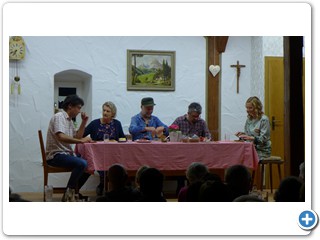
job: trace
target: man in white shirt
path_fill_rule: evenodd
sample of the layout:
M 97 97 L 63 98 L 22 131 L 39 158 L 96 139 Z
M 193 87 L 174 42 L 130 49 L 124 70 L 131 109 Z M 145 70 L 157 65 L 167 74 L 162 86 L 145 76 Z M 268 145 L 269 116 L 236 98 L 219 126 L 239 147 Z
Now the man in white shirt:
M 66 97 L 62 105 L 63 109 L 62 111 L 57 113 L 51 118 L 47 132 L 46 155 L 48 165 L 56 167 L 66 167 L 73 168 L 71 175 L 67 184 L 67 189 L 62 198 L 62 201 L 74 201 L 74 194 L 82 187 L 91 174 L 85 172 L 87 165 L 87 161 L 75 155 L 72 148 L 71 144 L 90 142 L 92 141 L 90 137 L 82 137 L 89 117 L 83 112 L 81 112 L 81 117 L 82 121 L 78 130 L 76 130 L 73 120 L 80 112 L 84 102 L 81 98 L 76 95 L 71 95 Z

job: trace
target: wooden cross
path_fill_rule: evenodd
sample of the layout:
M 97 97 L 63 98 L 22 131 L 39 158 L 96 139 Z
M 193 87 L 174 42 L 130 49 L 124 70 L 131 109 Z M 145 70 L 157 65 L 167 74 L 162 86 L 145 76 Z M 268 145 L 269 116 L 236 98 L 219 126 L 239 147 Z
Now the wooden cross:
M 238 60 L 236 65 L 230 65 L 230 67 L 236 67 L 237 69 L 236 68 L 237 72 L 237 93 L 239 93 L 239 84 L 240 72 L 242 67 L 247 67 L 244 65 L 239 65 L 239 61 Z

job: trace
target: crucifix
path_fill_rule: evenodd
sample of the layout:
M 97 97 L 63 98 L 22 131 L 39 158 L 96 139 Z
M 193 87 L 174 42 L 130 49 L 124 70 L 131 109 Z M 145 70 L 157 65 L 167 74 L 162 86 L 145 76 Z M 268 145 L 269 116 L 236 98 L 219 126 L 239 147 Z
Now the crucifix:
M 236 65 L 230 65 L 230 67 L 236 67 L 237 73 L 237 93 L 239 93 L 239 84 L 240 72 L 242 67 L 247 67 L 244 65 L 240 65 L 239 62 L 238 60 Z

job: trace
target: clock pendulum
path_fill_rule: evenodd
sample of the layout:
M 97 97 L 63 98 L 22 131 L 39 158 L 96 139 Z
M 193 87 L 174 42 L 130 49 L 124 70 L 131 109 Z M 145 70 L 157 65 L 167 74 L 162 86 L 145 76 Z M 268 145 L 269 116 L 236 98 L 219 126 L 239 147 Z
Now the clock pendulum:
M 17 87 L 17 91 L 20 96 L 21 92 L 21 89 L 20 80 L 18 65 L 18 60 L 15 60 L 14 65 L 15 65 L 14 67 L 15 71 L 15 75 L 11 84 L 11 94 L 14 94 L 14 91 Z

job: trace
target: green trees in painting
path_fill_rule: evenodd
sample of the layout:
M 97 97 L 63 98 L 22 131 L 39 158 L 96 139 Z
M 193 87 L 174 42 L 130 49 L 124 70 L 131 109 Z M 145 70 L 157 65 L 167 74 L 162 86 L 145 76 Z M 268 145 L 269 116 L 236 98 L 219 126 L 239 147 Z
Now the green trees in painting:
M 132 57 L 132 85 L 137 85 L 137 84 L 146 86 L 150 85 L 151 86 L 155 86 L 155 85 L 159 87 L 164 86 L 170 86 L 171 84 L 171 67 L 168 63 L 168 62 L 164 57 L 161 64 L 155 57 L 152 61 L 148 62 L 144 62 L 138 66 L 137 65 L 137 58 L 145 56 L 142 54 L 133 54 Z

